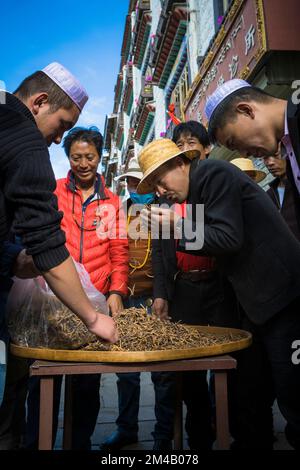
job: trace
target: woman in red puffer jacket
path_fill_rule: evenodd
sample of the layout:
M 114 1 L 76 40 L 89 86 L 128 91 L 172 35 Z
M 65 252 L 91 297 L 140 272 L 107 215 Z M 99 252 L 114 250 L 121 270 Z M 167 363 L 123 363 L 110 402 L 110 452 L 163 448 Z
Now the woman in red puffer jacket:
M 125 220 L 119 198 L 106 188 L 102 176 L 97 171 L 101 156 L 103 139 L 97 128 L 73 128 L 66 137 L 63 145 L 69 160 L 71 169 L 67 177 L 57 181 L 56 193 L 58 200 L 59 209 L 63 212 L 62 227 L 66 234 L 66 245 L 75 261 L 82 263 L 88 272 L 94 286 L 106 296 L 111 314 L 115 314 L 123 308 L 122 297 L 127 295 L 128 261 L 128 245 Z M 72 385 L 72 449 L 89 450 L 91 446 L 91 436 L 94 430 L 100 406 L 99 394 L 100 376 L 96 374 L 90 375 L 83 375 L 73 376 Z M 27 429 L 31 429 L 31 441 L 37 441 L 38 433 L 38 424 L 36 420 L 39 398 L 39 384 L 37 378 L 33 377 L 29 382 Z M 61 378 L 55 377 L 55 402 L 59 404 Z M 58 410 L 56 406 L 54 423 L 57 422 Z
M 66 245 L 73 258 L 84 265 L 90 276 L 92 282 L 99 291 L 108 296 L 108 304 L 112 314 L 122 309 L 122 296 L 126 296 L 127 292 L 128 272 L 128 243 L 126 235 L 126 225 L 118 197 L 105 187 L 103 177 L 96 173 L 100 158 L 94 144 L 75 140 L 70 146 L 70 153 L 69 157 L 71 170 L 66 178 L 58 180 L 56 192 L 59 209 L 64 213 L 61 225 L 66 234 Z

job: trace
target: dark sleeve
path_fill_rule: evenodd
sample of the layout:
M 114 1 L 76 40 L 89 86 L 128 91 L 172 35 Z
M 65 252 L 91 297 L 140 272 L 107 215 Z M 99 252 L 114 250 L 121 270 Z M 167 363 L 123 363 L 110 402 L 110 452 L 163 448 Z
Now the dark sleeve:
M 53 193 L 56 183 L 47 147 L 38 147 L 14 154 L 4 164 L 4 192 L 8 209 L 13 215 L 13 230 L 15 234 L 20 236 L 23 244 L 27 249 L 27 253 L 33 256 L 34 263 L 39 270 L 44 272 L 62 263 L 70 255 L 64 245 L 65 241 L 65 233 L 59 228 L 62 215 L 57 209 L 57 202 L 56 197 Z
M 190 219 L 185 219 L 184 224 L 187 224 L 185 228 L 186 233 L 188 228 L 190 234 L 193 230 L 197 235 L 197 243 L 190 243 L 186 244 L 192 240 L 187 238 L 184 233 L 179 247 L 185 250 L 189 245 L 188 251 L 193 254 L 214 256 L 231 254 L 239 251 L 243 244 L 244 236 L 244 231 L 242 203 L 242 193 L 239 179 L 235 173 L 235 168 L 231 169 L 228 163 L 224 162 L 220 162 L 216 165 L 212 162 L 207 161 L 197 167 L 192 176 L 191 181 L 191 196 L 193 204 L 201 201 L 204 206 L 204 218 L 192 223 Z M 192 249 L 194 244 L 196 249 Z
M 153 239 L 152 244 L 152 265 L 154 277 L 153 280 L 153 294 L 154 298 L 161 298 L 167 300 L 168 298 L 165 283 L 166 274 L 164 268 L 162 256 L 161 240 L 157 239 Z
M 12 273 L 13 266 L 17 257 L 22 250 L 24 248 L 20 245 L 8 241 L 4 242 L 0 257 L 0 276 L 3 277 L 12 277 L 13 275 L 13 271 Z

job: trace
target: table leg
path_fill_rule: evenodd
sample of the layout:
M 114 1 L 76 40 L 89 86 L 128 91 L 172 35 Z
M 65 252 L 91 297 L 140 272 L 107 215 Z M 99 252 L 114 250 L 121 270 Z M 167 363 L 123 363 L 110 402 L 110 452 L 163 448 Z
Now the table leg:
M 63 440 L 63 450 L 71 450 L 72 446 L 72 375 L 65 375 L 65 386 L 64 409 L 64 417 Z
M 40 380 L 40 402 L 39 437 L 39 450 L 52 450 L 53 430 L 53 402 L 54 380 L 54 376 L 46 377 L 42 376 Z
M 182 424 L 183 420 L 182 405 L 182 373 L 178 372 L 176 374 L 176 397 L 175 408 L 174 431 L 174 450 L 181 450 L 183 447 L 183 439 Z
M 229 449 L 230 439 L 229 431 L 228 410 L 227 383 L 227 372 L 220 370 L 221 371 L 214 370 L 215 378 L 215 388 L 216 410 L 216 423 L 217 445 L 217 449 Z

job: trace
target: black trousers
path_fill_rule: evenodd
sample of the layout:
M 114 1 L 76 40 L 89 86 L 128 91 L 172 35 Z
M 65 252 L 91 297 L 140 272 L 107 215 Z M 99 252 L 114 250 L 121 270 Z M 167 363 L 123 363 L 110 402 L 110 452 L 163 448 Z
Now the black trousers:
M 293 362 L 293 343 L 300 340 L 300 297 L 299 297 L 265 324 L 256 329 L 264 347 L 270 364 L 275 392 L 279 408 L 287 422 L 285 433 L 288 441 L 295 449 L 300 450 L 300 365 Z
M 91 437 L 94 431 L 100 407 L 99 387 L 101 374 L 89 374 L 85 375 L 72 375 L 72 450 L 91 450 Z M 27 405 L 27 417 L 25 441 L 25 445 L 27 449 L 38 449 L 39 421 L 40 377 L 32 377 L 29 379 Z M 61 376 L 54 377 L 54 399 L 53 422 L 53 447 L 54 445 L 58 426 L 59 408 L 62 380 Z
M 273 424 L 272 407 L 275 397 L 281 412 L 287 422 L 286 431 L 287 440 L 296 449 L 300 449 L 300 365 L 293 364 L 292 357 L 294 350 L 292 346 L 294 341 L 300 339 L 300 299 L 298 298 L 262 326 L 255 325 L 247 318 L 242 319 L 240 327 L 251 332 L 253 336 L 253 344 L 249 348 L 233 354 L 237 360 L 237 370 L 229 373 L 229 410 L 231 435 L 235 438 L 235 448 L 240 449 L 254 448 L 269 449 L 273 448 Z

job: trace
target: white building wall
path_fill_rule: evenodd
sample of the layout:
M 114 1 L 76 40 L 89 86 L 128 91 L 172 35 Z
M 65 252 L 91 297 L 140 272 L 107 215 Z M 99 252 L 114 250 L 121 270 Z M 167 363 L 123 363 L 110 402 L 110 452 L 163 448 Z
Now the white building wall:
M 156 109 L 154 121 L 155 139 L 159 138 L 161 132 L 166 132 L 166 112 L 164 94 L 164 90 L 163 90 L 156 86 L 153 87 L 153 92 Z M 151 31 L 150 36 L 155 34 L 156 32 L 161 13 L 161 0 L 151 0 L 152 20 Z
M 164 90 L 156 86 L 154 88 L 154 97 L 156 108 L 154 124 L 155 128 L 155 139 L 159 138 L 161 133 L 162 132 L 166 132 L 166 110 L 165 101 Z
M 134 101 L 133 105 L 135 110 L 137 102 L 141 91 L 141 80 L 142 76 L 140 68 L 139 70 L 136 66 L 133 66 L 133 91 L 134 97 Z
M 130 117 L 125 112 L 123 113 L 124 119 L 124 146 L 126 146 L 129 134 L 130 124 Z
M 213 0 L 188 0 L 188 4 L 190 13 L 190 21 L 188 25 L 188 51 L 192 81 L 194 80 L 198 72 L 199 66 L 198 68 L 197 58 L 205 55 L 210 42 L 215 33 L 214 18 L 214 11 Z
M 150 5 L 152 17 L 151 33 L 149 34 L 155 34 L 160 16 L 161 12 L 161 0 L 150 0 Z

